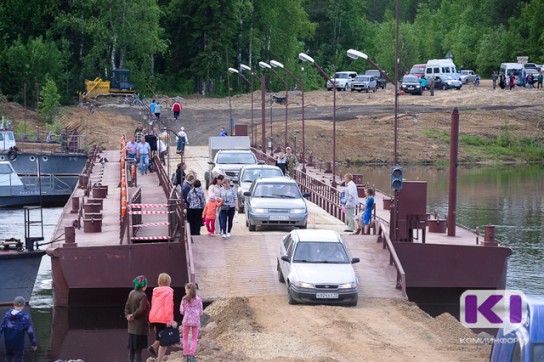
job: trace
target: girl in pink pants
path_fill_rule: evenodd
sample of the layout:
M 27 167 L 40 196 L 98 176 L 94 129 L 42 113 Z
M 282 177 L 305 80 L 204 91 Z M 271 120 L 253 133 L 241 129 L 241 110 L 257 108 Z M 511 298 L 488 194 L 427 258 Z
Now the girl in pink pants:
M 180 307 L 180 312 L 183 316 L 182 324 L 183 330 L 183 347 L 184 361 L 196 361 L 194 355 L 196 351 L 197 342 L 200 325 L 200 318 L 203 313 L 203 306 L 201 298 L 196 295 L 196 286 L 192 283 L 187 283 L 185 287 L 185 295 L 182 300 Z M 190 333 L 192 338 L 190 349 L 188 342 Z

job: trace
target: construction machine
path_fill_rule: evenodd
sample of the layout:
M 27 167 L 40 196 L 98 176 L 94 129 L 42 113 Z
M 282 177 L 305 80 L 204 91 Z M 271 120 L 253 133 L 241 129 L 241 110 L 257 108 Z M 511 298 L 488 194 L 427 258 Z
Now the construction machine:
M 85 92 L 81 93 L 82 101 L 87 102 L 95 101 L 97 97 L 112 96 L 114 97 L 118 95 L 125 96 L 125 95 L 134 93 L 134 85 L 130 81 L 130 70 L 124 69 L 116 69 L 111 71 L 111 81 L 105 81 L 98 77 L 93 80 L 85 80 Z

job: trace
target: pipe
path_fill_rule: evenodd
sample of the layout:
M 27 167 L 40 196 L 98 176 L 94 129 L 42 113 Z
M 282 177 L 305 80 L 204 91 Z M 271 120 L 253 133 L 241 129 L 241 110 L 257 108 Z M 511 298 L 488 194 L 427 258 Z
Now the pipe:
M 457 176 L 458 154 L 459 128 L 459 112 L 457 107 L 455 107 L 451 115 L 450 158 L 449 181 L 449 189 L 448 212 L 448 236 L 456 236 L 456 210 L 457 188 Z

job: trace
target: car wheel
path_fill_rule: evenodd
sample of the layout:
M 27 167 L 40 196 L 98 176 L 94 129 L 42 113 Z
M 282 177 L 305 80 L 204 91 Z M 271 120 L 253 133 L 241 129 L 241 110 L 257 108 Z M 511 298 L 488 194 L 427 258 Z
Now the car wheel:
M 362 90 L 358 90 L 359 94 L 361 91 Z
M 368 87 L 366 90 L 366 93 L 370 92 L 369 91 Z
M 307 229 L 307 221 L 304 225 L 300 226 L 300 229 Z
M 277 265 L 278 278 L 279 282 L 284 283 L 285 283 L 285 280 L 282 274 L 279 263 L 279 261 Z
M 447 90 L 447 85 L 445 84 L 443 84 L 442 87 L 443 90 Z
M 252 225 L 248 220 L 248 227 L 249 231 L 256 231 L 256 225 Z
M 346 83 L 343 89 L 345 91 L 349 90 L 348 89 L 348 85 Z
M 455 88 L 458 90 L 459 90 L 462 88 L 460 87 Z
M 288 299 L 288 304 L 293 305 L 297 304 L 296 300 L 292 297 L 292 293 L 290 288 L 288 287 L 287 297 Z
M 355 89 L 351 88 L 351 92 L 354 92 L 354 90 Z
M 349 306 L 355 307 L 356 305 L 357 307 L 358 302 L 358 298 L 356 299 L 354 299 L 356 300 L 347 304 Z
M 373 92 L 376 92 L 377 88 L 375 88 L 374 87 Z
M 332 88 L 327 88 L 327 91 L 332 91 Z

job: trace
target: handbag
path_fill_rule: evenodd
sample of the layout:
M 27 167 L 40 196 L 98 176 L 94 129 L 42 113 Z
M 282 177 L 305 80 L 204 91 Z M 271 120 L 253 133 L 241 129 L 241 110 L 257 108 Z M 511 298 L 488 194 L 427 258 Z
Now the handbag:
M 159 338 L 160 346 L 170 346 L 176 344 L 180 342 L 180 334 L 178 328 L 170 327 L 168 327 L 163 330 L 159 332 Z

